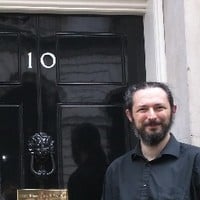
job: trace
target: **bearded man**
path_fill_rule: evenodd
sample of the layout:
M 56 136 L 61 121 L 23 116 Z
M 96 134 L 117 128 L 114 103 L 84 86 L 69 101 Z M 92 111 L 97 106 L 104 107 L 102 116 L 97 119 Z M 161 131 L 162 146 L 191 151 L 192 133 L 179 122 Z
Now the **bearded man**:
M 172 93 L 166 84 L 158 82 L 147 82 L 134 85 L 129 87 L 125 95 L 125 112 L 128 119 L 132 125 L 135 133 L 139 140 L 139 141 L 135 148 L 131 151 L 113 161 L 108 168 L 106 173 L 102 200 L 200 200 L 200 148 L 184 143 L 178 142 L 170 130 L 176 110 Z

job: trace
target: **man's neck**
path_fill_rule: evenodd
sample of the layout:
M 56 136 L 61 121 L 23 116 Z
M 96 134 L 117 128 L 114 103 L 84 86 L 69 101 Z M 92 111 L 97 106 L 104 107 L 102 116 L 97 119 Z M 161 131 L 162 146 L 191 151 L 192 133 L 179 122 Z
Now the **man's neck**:
M 157 157 L 164 148 L 168 142 L 170 138 L 170 133 L 168 133 L 164 139 L 157 145 L 154 146 L 150 146 L 145 144 L 141 141 L 141 150 L 145 158 L 149 161 L 154 160 L 156 157 L 157 159 Z

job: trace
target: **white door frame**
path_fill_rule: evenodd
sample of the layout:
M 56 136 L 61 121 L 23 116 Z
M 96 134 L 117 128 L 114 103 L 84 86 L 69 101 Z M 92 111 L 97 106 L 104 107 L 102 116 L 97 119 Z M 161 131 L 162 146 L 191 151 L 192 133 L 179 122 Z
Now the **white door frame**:
M 149 81 L 161 81 L 166 82 L 167 80 L 166 64 L 165 47 L 164 33 L 163 12 L 163 1 L 161 0 L 99 0 L 37 0 L 0 0 L 0 13 L 38 13 L 61 14 L 85 14 L 124 15 L 144 15 L 144 28 L 145 50 L 146 79 Z

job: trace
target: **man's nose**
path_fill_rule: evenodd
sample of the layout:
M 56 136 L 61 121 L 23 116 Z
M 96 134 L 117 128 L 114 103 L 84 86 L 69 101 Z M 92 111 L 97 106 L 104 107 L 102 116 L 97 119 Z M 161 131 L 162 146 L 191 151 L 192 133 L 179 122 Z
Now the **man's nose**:
M 155 110 L 152 108 L 150 108 L 148 112 L 148 118 L 151 119 L 156 119 L 157 117 Z

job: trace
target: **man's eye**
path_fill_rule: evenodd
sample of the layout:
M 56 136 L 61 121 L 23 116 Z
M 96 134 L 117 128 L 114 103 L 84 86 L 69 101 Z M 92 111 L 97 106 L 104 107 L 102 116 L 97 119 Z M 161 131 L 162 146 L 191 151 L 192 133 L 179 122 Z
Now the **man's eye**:
M 146 112 L 147 110 L 147 108 L 142 108 L 138 109 L 138 112 Z
M 164 107 L 163 106 L 159 106 L 155 108 L 157 109 L 156 110 L 160 111 L 164 110 Z

